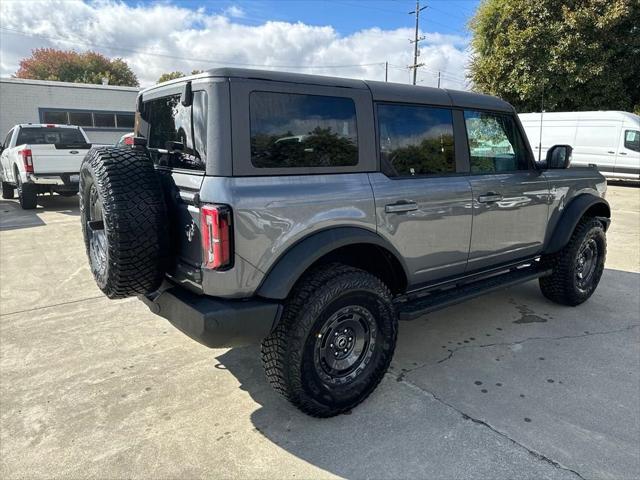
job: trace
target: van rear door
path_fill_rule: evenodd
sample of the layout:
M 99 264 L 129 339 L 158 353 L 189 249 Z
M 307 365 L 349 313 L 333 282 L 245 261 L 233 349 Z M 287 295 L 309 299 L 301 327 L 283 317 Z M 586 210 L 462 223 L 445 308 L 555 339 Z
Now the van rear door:
M 200 213 L 198 195 L 205 174 L 206 160 L 207 116 L 207 95 L 205 90 L 192 92 L 192 101 L 184 102 L 182 92 L 184 84 L 167 89 L 162 89 L 160 95 L 155 91 L 153 97 L 148 99 L 146 93 L 142 105 L 142 112 L 138 113 L 136 128 L 137 135 L 147 138 L 147 147 L 161 177 L 169 212 L 169 217 L 174 262 L 169 267 L 169 274 L 185 286 L 198 289 L 201 282 L 202 253 L 200 233 Z

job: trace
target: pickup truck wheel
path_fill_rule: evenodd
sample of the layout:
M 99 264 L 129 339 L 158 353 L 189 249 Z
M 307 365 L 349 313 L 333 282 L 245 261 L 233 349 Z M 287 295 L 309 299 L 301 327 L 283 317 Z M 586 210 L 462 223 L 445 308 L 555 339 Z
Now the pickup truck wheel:
M 552 275 L 539 278 L 539 285 L 544 296 L 555 303 L 572 306 L 579 305 L 588 299 L 594 292 L 601 278 L 604 268 L 606 253 L 606 238 L 604 229 L 600 221 L 589 217 L 578 224 L 568 244 L 559 252 L 542 259 L 543 263 L 553 267 Z
M 33 209 L 37 208 L 37 193 L 36 186 L 32 184 L 24 184 L 21 179 L 19 174 L 16 173 L 17 190 L 18 194 L 19 202 L 22 209 L 27 210 Z
M 395 348 L 397 332 L 397 316 L 393 305 L 391 292 L 382 281 L 370 273 L 351 267 L 334 264 L 315 270 L 300 281 L 285 305 L 282 317 L 274 332 L 262 342 L 262 357 L 267 377 L 272 386 L 303 412 L 316 417 L 330 417 L 347 411 L 359 404 L 375 389 L 387 370 Z
M 13 186 L 7 182 L 2 181 L 2 198 L 5 199 L 13 199 L 14 197 L 14 192 L 15 190 Z
M 159 287 L 164 277 L 164 265 L 168 250 L 167 212 L 160 183 L 151 160 L 146 153 L 137 151 L 127 147 L 98 147 L 90 150 L 83 161 L 80 170 L 80 210 L 83 235 L 91 269 L 98 287 L 110 298 L 120 298 L 153 292 Z

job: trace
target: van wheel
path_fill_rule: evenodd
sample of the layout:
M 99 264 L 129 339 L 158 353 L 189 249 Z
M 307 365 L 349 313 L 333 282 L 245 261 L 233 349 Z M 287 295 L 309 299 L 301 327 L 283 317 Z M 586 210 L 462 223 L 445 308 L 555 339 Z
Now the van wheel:
M 91 269 L 98 287 L 110 298 L 120 298 L 153 292 L 159 287 L 164 277 L 165 260 L 168 254 L 168 220 L 161 185 L 151 160 L 147 154 L 130 148 L 112 147 L 99 147 L 91 149 L 82 162 L 80 170 L 80 210 L 83 235 Z
M 581 221 L 576 228 L 568 244 L 559 252 L 541 259 L 543 263 L 553 268 L 553 274 L 539 279 L 539 285 L 544 296 L 553 302 L 565 305 L 574 306 L 581 304 L 591 296 L 598 285 L 604 269 L 606 253 L 606 238 L 603 226 L 597 219 L 588 218 Z
M 2 181 L 2 198 L 5 199 L 13 199 L 14 197 L 14 192 L 15 190 L 13 186 L 7 182 Z
M 36 186 L 28 183 L 26 184 L 22 182 L 20 175 L 16 172 L 16 177 L 18 197 L 21 208 L 25 210 L 28 210 L 37 208 L 37 193 Z
M 388 369 L 396 345 L 397 317 L 390 290 L 380 279 L 365 271 L 338 264 L 332 264 L 317 269 L 300 280 L 285 305 L 282 317 L 277 327 L 262 343 L 262 358 L 267 378 L 271 385 L 294 405 L 307 414 L 318 417 L 330 417 L 347 411 L 359 404 L 374 390 Z

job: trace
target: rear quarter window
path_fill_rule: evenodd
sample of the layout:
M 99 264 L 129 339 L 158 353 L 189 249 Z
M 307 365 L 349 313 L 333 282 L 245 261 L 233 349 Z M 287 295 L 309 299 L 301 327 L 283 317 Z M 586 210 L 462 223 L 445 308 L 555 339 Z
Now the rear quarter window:
M 181 95 L 177 94 L 155 99 L 145 102 L 144 107 L 144 126 L 140 134 L 147 137 L 149 150 L 154 161 L 158 166 L 195 170 L 205 170 L 206 162 L 207 106 L 207 96 L 205 91 L 194 91 L 192 106 L 183 106 L 180 101 Z
M 250 122 L 251 162 L 255 168 L 337 167 L 358 165 L 358 147 L 355 102 L 350 98 L 314 95 L 253 91 L 250 95 Z

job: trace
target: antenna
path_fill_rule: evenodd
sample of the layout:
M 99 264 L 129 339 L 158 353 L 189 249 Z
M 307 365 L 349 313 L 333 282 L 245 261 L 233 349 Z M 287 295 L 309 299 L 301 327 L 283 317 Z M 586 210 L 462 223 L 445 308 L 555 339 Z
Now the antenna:
M 541 161 L 542 139 L 543 122 L 544 106 L 544 81 L 542 84 L 541 105 L 540 121 L 539 138 L 538 163 L 539 162 Z

